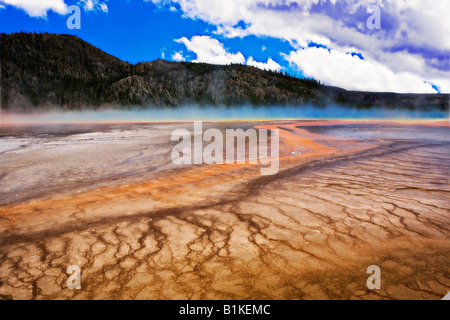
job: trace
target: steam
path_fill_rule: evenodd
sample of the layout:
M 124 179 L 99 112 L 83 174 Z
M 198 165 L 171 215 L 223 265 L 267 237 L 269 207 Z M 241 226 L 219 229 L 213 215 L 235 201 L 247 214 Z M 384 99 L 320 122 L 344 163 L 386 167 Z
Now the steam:
M 351 119 L 390 120 L 414 120 L 437 119 L 447 119 L 447 112 L 436 110 L 431 111 L 419 110 L 398 110 L 378 108 L 363 110 L 333 105 L 324 107 L 304 106 L 264 106 L 260 107 L 242 106 L 237 108 L 189 106 L 185 106 L 172 109 L 155 108 L 147 109 L 133 109 L 129 110 L 109 109 L 74 111 L 51 111 L 28 113 L 15 113 L 3 111 L 0 115 L 0 124 L 41 124 L 64 123 L 85 123 L 150 122 L 193 121 L 199 120 L 206 121 L 227 121 L 260 120 L 307 119 Z

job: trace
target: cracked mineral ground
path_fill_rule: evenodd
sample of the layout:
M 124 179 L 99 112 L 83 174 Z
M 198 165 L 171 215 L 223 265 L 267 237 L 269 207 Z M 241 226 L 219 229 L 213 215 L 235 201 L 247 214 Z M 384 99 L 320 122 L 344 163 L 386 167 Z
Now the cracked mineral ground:
M 280 129 L 280 171 L 274 176 L 261 176 L 259 165 L 206 165 L 174 166 L 170 154 L 176 143 L 169 140 L 173 130 L 180 128 L 194 129 L 192 123 L 84 124 L 0 127 L 0 298 L 5 299 L 442 299 L 450 290 L 450 156 L 450 129 L 447 122 L 343 121 L 297 121 L 226 122 L 204 123 L 204 128 Z M 67 266 L 77 265 L 81 270 L 81 290 L 67 289 Z M 370 264 L 381 268 L 381 290 L 369 290 L 366 285 Z

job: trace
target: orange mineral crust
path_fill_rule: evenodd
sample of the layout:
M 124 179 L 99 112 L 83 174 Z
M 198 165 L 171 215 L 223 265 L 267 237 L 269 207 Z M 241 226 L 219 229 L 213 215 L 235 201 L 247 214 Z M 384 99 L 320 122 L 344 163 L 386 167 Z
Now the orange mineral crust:
M 11 135 L 10 128 L 2 128 L 0 146 L 1 176 L 0 237 L 0 297 L 6 299 L 376 299 L 441 299 L 450 289 L 449 261 L 450 207 L 448 126 L 440 122 L 398 122 L 337 120 L 297 121 L 209 122 L 203 127 L 222 130 L 231 127 L 279 130 L 280 152 L 278 174 L 262 177 L 259 164 L 173 165 L 170 152 L 177 143 L 171 141 L 172 131 L 181 127 L 192 131 L 192 123 L 97 124 L 88 129 L 60 128 L 58 134 L 33 131 L 33 136 L 25 134 L 23 128 Z M 380 290 L 368 290 L 366 268 L 377 264 L 382 272 L 382 285 Z M 66 268 L 72 265 L 80 266 L 82 273 L 80 290 L 68 290 Z M 406 130 L 413 130 L 415 138 L 405 139 L 411 134 L 400 134 Z

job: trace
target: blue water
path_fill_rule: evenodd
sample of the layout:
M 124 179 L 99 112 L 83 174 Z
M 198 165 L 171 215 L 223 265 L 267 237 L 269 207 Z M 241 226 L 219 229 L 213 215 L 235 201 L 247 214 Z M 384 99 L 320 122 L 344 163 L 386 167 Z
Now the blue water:
M 151 121 L 187 121 L 202 120 L 206 121 L 221 120 L 269 120 L 292 119 L 369 119 L 392 120 L 401 119 L 405 120 L 434 119 L 449 119 L 449 112 L 441 111 L 414 111 L 381 109 L 361 110 L 336 106 L 330 106 L 321 108 L 309 106 L 280 106 L 262 107 L 242 106 L 238 108 L 186 106 L 175 109 L 146 109 L 122 110 L 110 109 L 87 111 L 65 111 L 42 112 L 30 114 L 4 114 L 0 121 L 7 122 L 37 123 L 68 122 L 118 122 L 123 121 L 128 122 Z

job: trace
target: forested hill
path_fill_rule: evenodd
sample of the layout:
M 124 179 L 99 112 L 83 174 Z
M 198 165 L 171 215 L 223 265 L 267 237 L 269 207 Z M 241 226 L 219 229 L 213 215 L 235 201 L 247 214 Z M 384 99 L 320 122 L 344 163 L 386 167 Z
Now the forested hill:
M 220 106 L 259 105 L 302 105 L 306 104 L 323 105 L 334 103 L 365 108 L 380 106 L 391 108 L 426 109 L 448 110 L 450 95 L 377 93 L 349 91 L 334 87 L 325 86 L 314 80 L 300 79 L 276 72 L 264 71 L 250 66 L 236 65 L 221 66 L 199 63 L 171 62 L 160 60 L 133 65 L 116 58 L 91 45 L 75 36 L 68 35 L 16 33 L 1 35 L 1 91 L 2 107 L 7 110 L 27 111 L 51 107 L 67 109 L 94 108 L 104 105 L 150 107 L 173 107 L 192 104 Z

